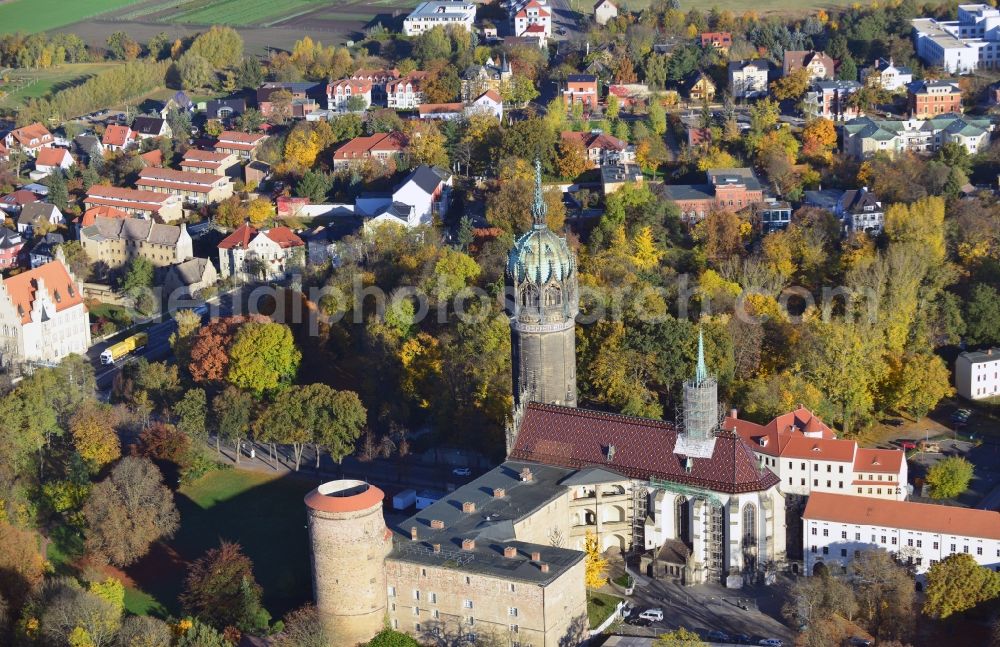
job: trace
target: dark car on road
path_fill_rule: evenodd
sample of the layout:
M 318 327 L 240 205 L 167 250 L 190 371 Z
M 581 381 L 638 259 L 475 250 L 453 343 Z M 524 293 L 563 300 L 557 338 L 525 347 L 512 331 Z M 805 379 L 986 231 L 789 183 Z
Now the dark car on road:
M 722 631 L 716 630 L 712 630 L 705 633 L 705 640 L 713 642 L 718 642 L 725 643 L 730 642 L 731 638 L 728 634 Z
M 653 624 L 652 620 L 646 618 L 642 618 L 637 616 L 627 618 L 625 622 L 630 625 L 640 627 L 647 627 Z

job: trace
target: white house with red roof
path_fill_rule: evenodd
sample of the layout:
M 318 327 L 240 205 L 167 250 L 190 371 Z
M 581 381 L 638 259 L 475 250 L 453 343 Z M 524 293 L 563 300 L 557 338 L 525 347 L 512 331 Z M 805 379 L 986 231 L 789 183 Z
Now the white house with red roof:
M 254 280 L 272 280 L 284 277 L 292 268 L 304 266 L 305 257 L 305 243 L 290 228 L 282 226 L 259 230 L 245 223 L 218 244 L 221 277 L 233 276 L 243 281 Z
M 530 38 L 538 40 L 540 48 L 544 46 L 552 33 L 552 15 L 551 10 L 544 0 L 520 0 L 511 4 L 511 20 L 513 28 L 514 36 L 522 38 Z
M 803 540 L 806 575 L 813 575 L 817 564 L 823 563 L 829 567 L 846 568 L 862 551 L 885 550 L 913 569 L 919 580 L 936 563 L 954 554 L 968 554 L 980 565 L 996 570 L 1000 568 L 1000 512 L 951 506 L 903 501 L 877 500 L 867 497 L 822 493 L 811 495 L 803 514 Z
M 104 132 L 101 142 L 106 149 L 114 151 L 120 151 L 125 149 L 138 139 L 136 133 L 127 125 L 109 125 Z
M 50 147 L 39 150 L 35 160 L 35 171 L 32 173 L 33 179 L 37 179 L 48 176 L 56 169 L 65 170 L 71 167 L 75 163 L 73 157 L 67 149 L 63 148 Z
M 403 77 L 389 80 L 385 83 L 386 103 L 388 108 L 399 110 L 412 110 L 418 108 L 424 101 L 423 83 L 430 74 L 425 71 L 413 71 Z
M 61 252 L 57 252 L 57 260 L 53 261 L 3 280 L 0 290 L 0 362 L 6 365 L 12 362 L 28 362 L 51 363 L 59 361 L 68 355 L 85 353 L 91 342 L 88 311 L 83 298 L 82 284 L 72 274 L 61 258 Z
M 31 156 L 35 156 L 41 149 L 50 147 L 54 144 L 54 139 L 52 135 L 44 125 L 38 122 L 13 130 L 4 137 L 4 144 L 10 149 L 18 148 Z
M 328 84 L 326 92 L 327 96 L 327 109 L 333 111 L 346 111 L 348 102 L 353 97 L 361 97 L 364 101 L 363 110 L 368 108 L 372 103 L 372 97 L 373 85 L 371 81 L 362 79 L 342 79 Z
M 610 164 L 629 164 L 635 162 L 635 148 L 620 139 L 599 131 L 593 131 L 588 133 L 569 131 L 563 131 L 561 135 L 561 140 L 567 142 L 578 142 L 584 149 L 591 167 L 597 167 Z
M 467 105 L 464 110 L 466 116 L 470 116 L 474 114 L 489 114 L 501 120 L 503 116 L 503 102 L 499 93 L 491 89 L 484 92 Z
M 373 135 L 357 137 L 346 142 L 333 152 L 333 165 L 335 170 L 341 170 L 369 159 L 385 164 L 391 159 L 396 158 L 402 153 L 406 145 L 406 140 L 402 133 L 395 132 L 391 133 L 377 133 Z
M 227 153 L 235 155 L 241 159 L 255 159 L 258 147 L 267 139 L 267 135 L 258 133 L 245 133 L 237 131 L 224 131 L 219 136 L 214 148 L 215 152 Z
M 833 430 L 804 406 L 777 417 L 764 426 L 738 417 L 738 412 L 734 409 L 723 421 L 723 429 L 735 432 L 753 452 L 761 465 L 775 473 L 780 479 L 780 488 L 784 494 L 808 496 L 816 492 L 823 492 L 904 501 L 908 494 L 908 468 L 903 450 L 860 448 L 854 440 L 839 439 Z

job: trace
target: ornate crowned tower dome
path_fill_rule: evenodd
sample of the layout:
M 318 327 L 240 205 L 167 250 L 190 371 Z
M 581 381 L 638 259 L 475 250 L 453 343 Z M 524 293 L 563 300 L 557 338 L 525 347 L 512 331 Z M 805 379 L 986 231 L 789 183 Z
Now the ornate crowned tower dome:
M 550 230 L 545 221 L 546 209 L 542 194 L 540 163 L 536 161 L 535 193 L 532 214 L 534 222 L 532 229 L 518 238 L 509 254 L 506 270 L 507 308 L 511 318 L 513 386 L 515 403 L 531 401 L 576 406 L 575 351 L 575 317 L 579 313 L 576 259 L 564 239 Z

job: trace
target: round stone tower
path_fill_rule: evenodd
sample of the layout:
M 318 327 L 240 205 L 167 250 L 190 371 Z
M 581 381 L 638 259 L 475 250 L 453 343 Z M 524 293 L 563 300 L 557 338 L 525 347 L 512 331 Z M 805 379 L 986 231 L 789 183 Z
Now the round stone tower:
M 542 194 L 540 163 L 536 162 L 535 196 L 532 211 L 534 222 L 532 229 L 518 238 L 509 254 L 506 271 L 507 309 L 511 317 L 513 392 L 516 405 L 530 401 L 576 406 L 575 318 L 579 311 L 578 278 L 575 258 L 564 239 L 550 230 L 545 222 L 546 209 Z
M 385 525 L 382 511 L 383 491 L 358 480 L 338 480 L 324 483 L 305 496 L 308 516 L 314 596 L 317 608 L 333 639 L 332 645 L 347 647 L 366 642 L 383 628 L 387 601 L 385 567 L 385 559 L 391 549 L 391 533 Z

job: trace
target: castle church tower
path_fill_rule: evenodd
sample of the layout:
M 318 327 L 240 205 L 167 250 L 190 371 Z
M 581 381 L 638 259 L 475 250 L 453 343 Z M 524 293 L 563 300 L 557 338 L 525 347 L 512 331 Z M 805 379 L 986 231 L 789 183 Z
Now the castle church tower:
M 546 207 L 542 195 L 540 162 L 536 161 L 535 191 L 532 209 L 533 227 L 516 241 L 509 254 L 505 278 L 507 289 L 507 310 L 510 315 L 512 347 L 513 393 L 516 406 L 530 401 L 576 406 L 575 318 L 579 311 L 576 261 L 565 240 L 550 230 L 546 223 Z
M 683 414 L 681 432 L 678 436 L 676 452 L 687 456 L 701 458 L 710 458 L 714 452 L 715 434 L 719 430 L 718 399 L 718 383 L 714 376 L 709 374 L 705 359 L 703 333 L 699 330 L 696 371 L 694 377 L 683 384 Z

